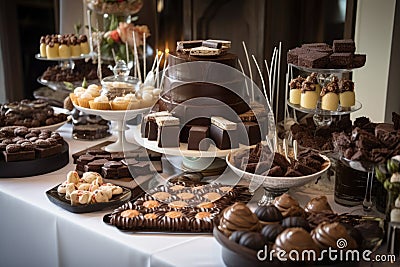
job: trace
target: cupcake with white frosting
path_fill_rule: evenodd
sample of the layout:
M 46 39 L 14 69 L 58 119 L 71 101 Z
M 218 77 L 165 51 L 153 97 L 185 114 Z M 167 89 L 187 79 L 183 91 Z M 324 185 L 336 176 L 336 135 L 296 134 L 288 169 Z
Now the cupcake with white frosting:
M 106 95 L 102 95 L 95 97 L 93 100 L 89 101 L 89 104 L 91 109 L 102 110 L 110 110 L 111 108 L 110 102 Z

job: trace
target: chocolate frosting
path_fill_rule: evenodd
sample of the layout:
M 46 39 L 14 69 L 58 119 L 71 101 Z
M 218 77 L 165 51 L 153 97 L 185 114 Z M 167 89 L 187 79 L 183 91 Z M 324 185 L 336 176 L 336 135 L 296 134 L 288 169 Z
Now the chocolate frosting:
M 275 241 L 274 249 L 279 250 L 283 250 L 288 253 L 292 250 L 296 250 L 299 252 L 306 250 L 313 250 L 319 253 L 319 249 L 317 245 L 313 240 L 308 232 L 302 228 L 295 227 L 297 228 L 289 228 L 285 230 L 280 234 L 277 237 Z
M 321 96 L 323 96 L 328 93 L 334 93 L 338 94 L 340 92 L 339 87 L 338 80 L 336 76 L 334 76 L 330 82 L 325 86 L 323 87 L 321 92 Z
M 345 226 L 337 222 L 331 223 L 324 222 L 318 225 L 311 233 L 312 238 L 319 247 L 323 249 L 330 247 L 337 249 L 338 247 L 338 239 L 344 239 L 347 241 L 347 245 L 342 249 L 356 249 L 357 245 L 356 241 L 349 235 Z
M 302 88 L 302 84 L 305 80 L 304 78 L 299 75 L 297 78 L 291 80 L 289 84 L 291 90 L 292 89 L 300 89 Z
M 341 80 L 339 83 L 339 89 L 341 93 L 344 92 L 349 91 L 353 92 L 354 90 L 354 82 L 350 80 Z
M 301 92 L 304 93 L 308 91 L 316 91 L 316 87 L 314 83 L 310 81 L 306 80 L 307 81 L 304 81 L 302 85 Z
M 318 84 L 318 77 L 317 79 L 318 74 L 314 72 L 312 73 L 307 77 L 307 81 L 309 81 L 315 84 Z
M 281 212 L 283 217 L 285 218 L 291 216 L 304 216 L 304 211 L 299 205 L 298 201 L 293 198 L 288 194 L 285 193 L 280 196 L 275 198 L 273 201 L 273 205 Z
M 238 202 L 228 207 L 223 211 L 223 215 L 220 220 L 220 224 L 218 227 L 226 236 L 230 236 L 232 232 L 239 230 L 256 231 L 260 230 L 260 224 L 258 219 L 256 215 L 243 203 Z
M 326 196 L 319 196 L 312 199 L 306 204 L 305 208 L 304 208 L 306 212 L 319 212 L 324 211 L 333 212 L 330 205 L 329 204 Z

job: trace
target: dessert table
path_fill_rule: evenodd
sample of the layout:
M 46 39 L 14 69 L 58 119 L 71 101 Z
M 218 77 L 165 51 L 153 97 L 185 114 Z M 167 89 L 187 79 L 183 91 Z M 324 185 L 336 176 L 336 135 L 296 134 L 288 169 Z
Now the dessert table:
M 221 247 L 212 235 L 180 234 L 141 234 L 121 231 L 104 223 L 102 219 L 110 210 L 79 214 L 69 212 L 50 202 L 45 195 L 46 191 L 65 180 L 67 172 L 75 169 L 71 157 L 69 164 L 57 171 L 44 175 L 21 178 L 0 179 L 0 257 L 2 266 L 146 266 L 224 266 L 221 256 Z M 104 139 L 94 142 L 74 140 L 71 133 L 72 127 L 69 123 L 58 130 L 69 145 L 70 155 L 108 139 Z M 316 195 L 319 191 L 304 187 L 290 193 L 303 205 Z M 352 211 L 333 202 L 333 194 L 327 196 L 333 208 L 337 213 Z M 263 190 L 257 190 L 254 199 L 259 199 Z M 234 172 L 227 172 L 228 178 L 234 176 Z M 109 139 L 115 140 L 117 136 L 111 136 Z M 255 206 L 255 200 L 249 204 Z

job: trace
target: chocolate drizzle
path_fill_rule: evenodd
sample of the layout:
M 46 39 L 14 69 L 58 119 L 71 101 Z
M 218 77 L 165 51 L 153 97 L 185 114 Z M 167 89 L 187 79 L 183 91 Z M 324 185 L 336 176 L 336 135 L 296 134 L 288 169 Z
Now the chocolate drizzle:
M 332 79 L 327 85 L 323 87 L 321 93 L 321 97 L 328 93 L 333 93 L 338 94 L 340 92 L 339 89 L 338 78 L 335 76 L 333 76 Z
M 297 78 L 291 80 L 289 84 L 291 90 L 292 89 L 300 89 L 302 88 L 302 84 L 305 80 L 304 78 L 299 75 Z
M 345 91 L 349 91 L 353 92 L 354 90 L 354 82 L 350 80 L 341 80 L 339 83 L 339 89 L 340 93 L 347 92 Z

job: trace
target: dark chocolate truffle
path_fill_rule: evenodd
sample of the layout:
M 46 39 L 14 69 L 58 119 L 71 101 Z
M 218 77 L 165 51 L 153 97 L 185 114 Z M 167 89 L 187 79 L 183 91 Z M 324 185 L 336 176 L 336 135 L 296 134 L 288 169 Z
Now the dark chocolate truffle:
M 266 222 L 277 222 L 282 220 L 283 218 L 282 214 L 281 213 L 276 207 L 271 205 L 272 206 L 259 206 L 254 212 L 259 219 L 260 220 Z
M 307 221 L 303 217 L 299 217 L 295 216 L 297 217 L 289 217 L 285 218 L 282 222 L 282 226 L 285 228 L 300 227 L 308 231 L 310 230 L 310 227 Z
M 269 224 L 267 225 L 266 225 L 262 228 L 261 233 L 263 236 L 265 241 L 268 242 L 275 242 L 276 237 L 285 229 L 279 224 Z
M 256 232 L 247 232 L 243 234 L 242 234 L 239 240 L 239 244 L 243 246 L 247 247 L 254 250 L 258 250 L 263 249 L 265 244 L 263 236 L 260 233 Z

